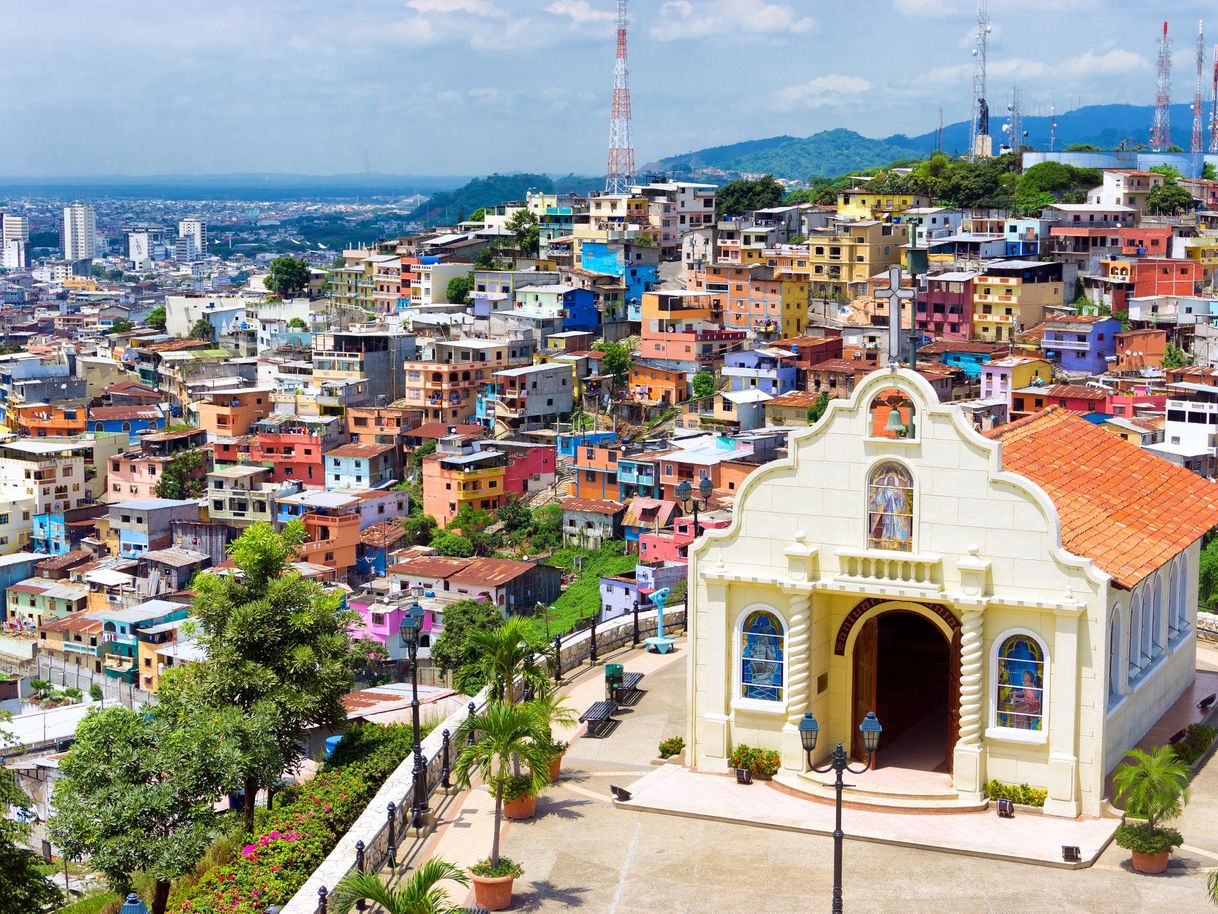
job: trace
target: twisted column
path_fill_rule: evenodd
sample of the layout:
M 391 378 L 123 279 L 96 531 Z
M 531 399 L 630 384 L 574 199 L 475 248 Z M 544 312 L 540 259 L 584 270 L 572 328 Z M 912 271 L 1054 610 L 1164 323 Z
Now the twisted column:
M 980 741 L 982 706 L 982 638 L 983 618 L 980 609 L 967 609 L 964 614 L 962 624 L 960 679 L 960 717 L 958 745 L 978 745 Z
M 806 593 L 788 593 L 788 629 L 786 642 L 788 722 L 797 725 L 807 707 L 809 692 L 810 666 L 810 611 L 811 595 Z

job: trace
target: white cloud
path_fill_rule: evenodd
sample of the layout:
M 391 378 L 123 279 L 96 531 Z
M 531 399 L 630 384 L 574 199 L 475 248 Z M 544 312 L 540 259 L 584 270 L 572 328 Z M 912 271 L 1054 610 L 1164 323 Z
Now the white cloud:
M 975 0 L 893 0 L 894 11 L 902 15 L 921 18 L 943 18 L 968 16 L 975 19 L 977 7 Z M 988 8 L 992 19 L 1007 15 L 1025 14 L 1031 11 L 1044 11 L 1059 14 L 1062 10 L 1062 0 L 990 0 Z M 1072 12 L 1086 11 L 1100 6 L 1100 0 L 1072 0 L 1070 7 Z
M 701 39 L 712 36 L 781 36 L 787 34 L 805 34 L 815 29 L 815 22 L 812 18 L 800 15 L 792 6 L 784 3 L 773 3 L 762 0 L 703 0 L 696 4 L 690 0 L 667 0 L 661 6 L 658 19 L 650 28 L 650 35 L 655 40 L 664 42 Z
M 1151 65 L 1147 57 L 1122 49 L 1114 49 L 1101 53 L 1089 50 L 1078 56 L 1065 58 L 1053 64 L 1024 58 L 990 59 L 987 68 L 987 76 L 993 93 L 995 79 L 1004 82 L 1014 81 L 1019 83 L 1046 80 L 1076 84 L 1096 76 L 1117 75 L 1149 69 Z M 914 81 L 917 85 L 929 88 L 956 86 L 967 83 L 972 77 L 972 63 L 963 63 L 932 68 Z
M 831 74 L 814 78 L 806 83 L 785 87 L 774 92 L 771 98 L 774 107 L 783 110 L 804 110 L 840 104 L 869 91 L 874 87 L 869 81 L 861 77 L 839 74 Z
M 407 6 L 423 15 L 438 14 L 464 13 L 471 15 L 501 18 L 506 15 L 503 10 L 489 0 L 409 0 Z
M 1113 49 L 1101 54 L 1089 51 L 1077 57 L 1064 60 L 1060 68 L 1063 75 L 1085 77 L 1101 75 L 1126 73 L 1135 70 L 1148 70 L 1151 66 L 1149 59 L 1139 54 L 1123 49 Z
M 568 17 L 576 24 L 607 22 L 616 20 L 616 13 L 608 9 L 595 9 L 588 0 L 555 0 L 546 7 L 546 11 L 555 15 Z

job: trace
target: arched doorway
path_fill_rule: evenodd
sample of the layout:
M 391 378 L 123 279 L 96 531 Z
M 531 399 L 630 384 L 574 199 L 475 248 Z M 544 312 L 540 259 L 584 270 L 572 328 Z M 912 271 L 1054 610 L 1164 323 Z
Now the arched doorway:
M 952 753 L 958 730 L 958 649 L 935 623 L 919 613 L 895 609 L 875 615 L 860 624 L 853 650 L 853 753 L 857 759 L 866 757 L 856 728 L 868 711 L 875 710 L 885 730 L 875 760 L 876 767 L 896 767 L 950 773 Z

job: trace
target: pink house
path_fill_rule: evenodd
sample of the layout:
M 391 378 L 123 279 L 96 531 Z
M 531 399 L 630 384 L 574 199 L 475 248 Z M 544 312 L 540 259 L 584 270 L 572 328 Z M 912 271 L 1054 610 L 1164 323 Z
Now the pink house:
M 349 600 L 348 606 L 359 614 L 359 620 L 350 630 L 355 638 L 365 638 L 384 645 L 391 660 L 403 660 L 409 656 L 400 636 L 402 621 L 411 601 L 397 601 L 388 603 L 365 598 Z M 443 630 L 442 616 L 433 600 L 420 600 L 424 613 L 420 635 L 419 657 L 428 657 L 432 640 Z
M 640 534 L 639 540 L 639 559 L 640 563 L 679 562 L 687 562 L 688 545 L 695 540 L 692 515 L 675 519 L 671 530 Z M 731 524 L 730 516 L 707 515 L 699 517 L 698 525 L 701 530 L 726 528 Z
M 505 469 L 504 490 L 507 494 L 517 496 L 538 491 L 553 484 L 555 480 L 556 466 L 556 447 L 549 445 L 522 445 L 522 443 L 495 441 L 494 449 L 508 451 L 508 463 Z

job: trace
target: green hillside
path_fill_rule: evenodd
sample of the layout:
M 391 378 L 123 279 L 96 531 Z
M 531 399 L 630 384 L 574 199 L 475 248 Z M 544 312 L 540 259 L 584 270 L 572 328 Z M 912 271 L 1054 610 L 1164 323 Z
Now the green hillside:
M 543 174 L 516 173 L 512 174 L 496 174 L 474 179 L 454 190 L 435 194 L 406 217 L 409 221 L 427 224 L 452 224 L 467 218 L 478 209 L 512 201 L 523 201 L 529 191 L 545 193 L 585 193 L 603 186 L 604 178 L 574 175 L 556 178 Z

